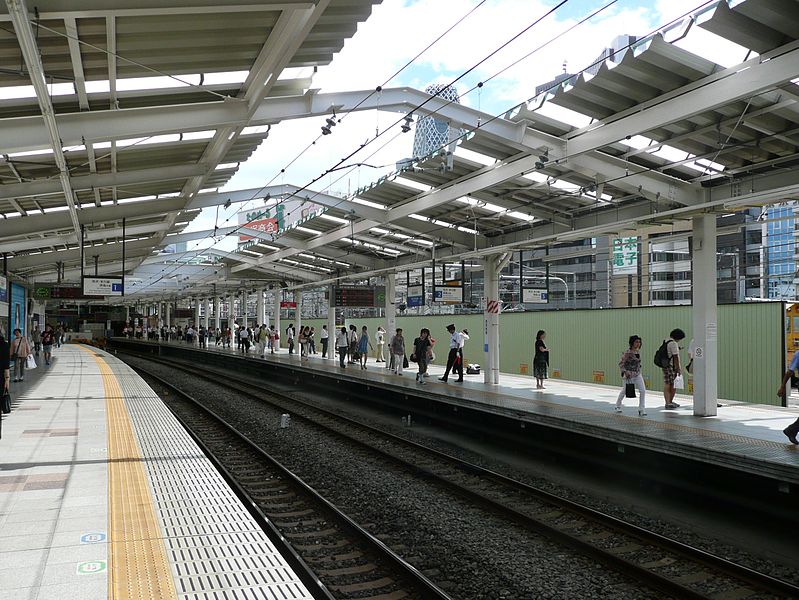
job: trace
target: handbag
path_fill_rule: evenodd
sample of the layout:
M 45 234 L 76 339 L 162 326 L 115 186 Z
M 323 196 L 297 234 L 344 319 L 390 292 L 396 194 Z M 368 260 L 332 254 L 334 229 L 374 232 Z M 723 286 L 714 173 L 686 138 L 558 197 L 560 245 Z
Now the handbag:
M 636 397 L 636 393 L 635 384 L 631 382 L 629 382 L 625 384 L 625 397 L 628 398 L 634 398 Z
M 34 354 L 31 354 L 27 356 L 26 363 L 26 369 L 29 370 L 35 369 L 37 366 L 35 359 L 33 355 Z
M 417 357 L 415 353 L 412 353 L 409 358 L 410 362 L 417 362 Z
M 9 414 L 11 411 L 11 404 L 10 393 L 6 390 L 0 399 L 0 409 L 3 414 Z
M 404 355 L 403 358 L 403 368 L 407 368 L 409 367 L 409 363 L 407 355 Z

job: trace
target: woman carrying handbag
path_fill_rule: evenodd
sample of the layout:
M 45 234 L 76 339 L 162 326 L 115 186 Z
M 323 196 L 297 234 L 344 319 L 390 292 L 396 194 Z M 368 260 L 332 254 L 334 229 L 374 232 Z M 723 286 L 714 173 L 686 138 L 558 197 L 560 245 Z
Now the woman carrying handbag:
M 27 358 L 31 353 L 30 346 L 27 339 L 21 335 L 21 330 L 18 328 L 13 331 L 15 337 L 10 344 L 10 357 L 14 362 L 14 382 L 20 381 L 24 381 L 24 376 Z
M 639 416 L 646 416 L 645 405 L 645 395 L 646 391 L 643 377 L 641 373 L 641 367 L 640 350 L 642 346 L 642 338 L 636 335 L 629 337 L 629 347 L 622 355 L 619 364 L 624 383 L 624 385 L 618 396 L 615 408 L 615 412 L 622 413 L 622 402 L 625 397 L 635 398 L 635 388 L 637 387 L 640 393 L 639 398 L 639 405 L 638 412 Z

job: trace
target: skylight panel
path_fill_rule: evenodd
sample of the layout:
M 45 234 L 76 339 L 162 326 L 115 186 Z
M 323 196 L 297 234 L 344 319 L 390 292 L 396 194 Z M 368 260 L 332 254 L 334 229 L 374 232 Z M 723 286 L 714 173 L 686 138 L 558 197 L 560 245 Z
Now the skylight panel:
M 470 161 L 478 163 L 484 166 L 493 166 L 497 161 L 497 159 L 462 147 L 463 146 L 458 146 L 455 151 L 455 155 Z

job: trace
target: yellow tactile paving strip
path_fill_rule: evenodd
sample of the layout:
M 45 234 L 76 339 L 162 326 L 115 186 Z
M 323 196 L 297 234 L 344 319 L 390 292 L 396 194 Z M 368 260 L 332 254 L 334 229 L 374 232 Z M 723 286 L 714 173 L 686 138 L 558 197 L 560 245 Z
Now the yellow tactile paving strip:
M 109 528 L 109 599 L 114 600 L 137 600 L 154 599 L 165 600 L 177 598 L 170 566 L 155 511 L 142 457 L 117 378 L 105 361 L 87 348 L 81 348 L 91 353 L 97 363 L 103 380 L 106 403 L 108 436 Z

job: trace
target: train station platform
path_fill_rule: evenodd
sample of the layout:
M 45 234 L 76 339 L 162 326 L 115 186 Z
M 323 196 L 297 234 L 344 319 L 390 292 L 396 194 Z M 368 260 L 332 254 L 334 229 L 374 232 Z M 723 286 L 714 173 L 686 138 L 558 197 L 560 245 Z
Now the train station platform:
M 305 371 L 317 376 L 324 376 L 396 392 L 408 397 L 420 397 L 489 416 L 535 424 L 695 461 L 700 461 L 785 482 L 790 490 L 799 490 L 799 447 L 790 444 L 781 431 L 797 418 L 797 409 L 722 400 L 715 417 L 697 417 L 693 415 L 690 396 L 678 396 L 679 409 L 665 410 L 662 392 L 648 391 L 646 397 L 647 416 L 638 417 L 637 399 L 626 399 L 623 414 L 614 413 L 614 406 L 621 386 L 594 385 L 551 379 L 547 381 L 545 390 L 536 390 L 534 380 L 530 377 L 502 373 L 500 386 L 484 384 L 483 375 L 466 375 L 463 383 L 456 383 L 452 376 L 447 383 L 438 381 L 444 370 L 441 359 L 430 365 L 426 386 L 415 383 L 416 365 L 412 362 L 401 378 L 392 373 L 370 355 L 367 371 L 352 364 L 341 370 L 337 360 L 322 359 L 320 353 L 303 359 L 282 349 L 278 354 L 268 354 L 262 359 L 251 351 L 248 358 L 279 367 Z M 212 345 L 205 351 L 181 342 L 160 342 L 161 345 L 205 352 L 243 356 L 240 351 Z M 160 343 L 142 341 L 148 346 Z
M 308 591 L 202 451 L 149 386 L 123 362 L 94 347 L 69 344 L 55 350 L 52 364 L 28 371 L 24 382 L 12 384 L 13 411 L 4 417 L 0 447 L 0 597 L 18 600 L 126 598 L 190 599 L 255 598 L 312 598 Z

